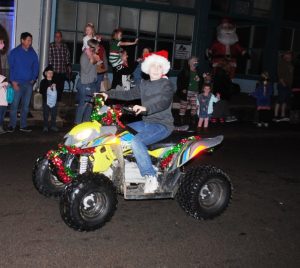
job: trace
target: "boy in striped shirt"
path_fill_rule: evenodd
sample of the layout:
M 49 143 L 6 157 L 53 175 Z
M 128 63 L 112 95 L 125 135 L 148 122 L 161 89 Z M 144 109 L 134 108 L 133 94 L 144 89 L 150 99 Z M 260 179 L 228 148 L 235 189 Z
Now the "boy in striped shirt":
M 121 29 L 115 29 L 112 34 L 112 39 L 110 43 L 109 61 L 113 68 L 113 73 L 122 69 L 123 67 L 123 62 L 121 56 L 122 48 L 120 47 L 124 46 L 127 46 L 136 45 L 138 41 L 138 39 L 137 39 L 133 42 L 122 42 L 122 34 L 123 34 Z

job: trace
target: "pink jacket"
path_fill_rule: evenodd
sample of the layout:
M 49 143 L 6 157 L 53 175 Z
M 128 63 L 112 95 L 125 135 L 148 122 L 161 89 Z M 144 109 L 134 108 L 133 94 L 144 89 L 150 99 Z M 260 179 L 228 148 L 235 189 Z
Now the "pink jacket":
M 8 83 L 7 82 L 3 82 L 6 78 L 5 76 L 1 75 L 0 76 L 0 106 L 8 106 L 7 100 L 6 97 L 6 88 Z

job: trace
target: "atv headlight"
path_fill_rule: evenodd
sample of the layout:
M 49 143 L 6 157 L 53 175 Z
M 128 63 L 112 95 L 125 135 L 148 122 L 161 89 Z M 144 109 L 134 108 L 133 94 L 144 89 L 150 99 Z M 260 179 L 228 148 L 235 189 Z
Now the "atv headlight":
M 86 144 L 99 136 L 99 133 L 96 131 L 92 129 L 87 129 L 73 135 L 68 134 L 66 135 L 65 136 L 66 139 L 64 144 L 67 146 L 71 146 L 72 145 L 77 147 L 81 147 L 84 144 Z
M 87 130 L 82 130 L 84 131 L 77 133 L 79 134 L 74 135 L 74 139 L 77 141 L 89 140 L 90 135 L 93 133 L 93 129 L 85 129 Z
M 84 144 L 86 144 L 96 138 L 100 135 L 100 131 L 101 125 L 97 121 L 93 121 L 91 122 L 84 122 L 73 127 L 70 132 L 65 135 L 65 146 L 69 146 L 73 145 L 77 147 L 81 147 Z

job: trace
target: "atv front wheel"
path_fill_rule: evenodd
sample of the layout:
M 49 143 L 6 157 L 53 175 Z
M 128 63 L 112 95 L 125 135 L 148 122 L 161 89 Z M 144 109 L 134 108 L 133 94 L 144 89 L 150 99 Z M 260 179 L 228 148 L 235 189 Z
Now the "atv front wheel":
M 65 187 L 65 184 L 60 181 L 59 180 L 55 174 L 54 174 L 49 165 L 49 161 L 46 157 L 42 157 L 37 160 L 33 169 L 32 179 L 35 187 L 38 191 L 41 194 L 47 197 L 57 197 L 61 195 Z
M 86 173 L 82 175 L 79 175 L 77 179 L 67 186 L 63 194 L 60 199 L 60 211 L 63 221 L 70 227 L 78 231 L 92 231 L 102 227 L 107 222 L 112 218 L 117 206 L 117 196 L 116 189 L 112 182 L 107 177 L 102 174 L 90 174 Z
M 180 205 L 188 214 L 197 219 L 211 219 L 221 214 L 228 206 L 230 202 L 232 193 L 232 186 L 229 177 L 224 172 L 217 168 L 212 166 L 203 166 L 201 167 L 194 167 L 188 170 L 181 182 L 177 195 L 177 198 Z

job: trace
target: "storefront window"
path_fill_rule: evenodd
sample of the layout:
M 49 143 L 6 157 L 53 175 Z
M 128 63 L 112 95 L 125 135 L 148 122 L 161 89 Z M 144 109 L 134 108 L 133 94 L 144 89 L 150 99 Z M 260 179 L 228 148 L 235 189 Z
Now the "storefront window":
M 89 22 L 94 23 L 97 32 L 101 34 L 104 46 L 108 52 L 111 35 L 112 31 L 119 27 L 123 29 L 123 40 L 132 41 L 136 38 L 140 39 L 137 46 L 126 47 L 131 61 L 141 55 L 143 48 L 149 47 L 153 50 L 167 49 L 169 53 L 169 58 L 173 65 L 175 63 L 174 52 L 176 47 L 175 41 L 180 44 L 187 44 L 191 49 L 194 27 L 194 16 L 190 15 L 133 8 L 82 2 L 77 2 L 65 0 L 58 1 L 57 25 L 57 30 L 63 31 L 65 39 L 72 53 L 73 63 L 78 64 L 82 50 L 82 39 L 84 35 L 84 27 Z M 168 1 L 172 5 L 183 5 L 183 1 Z M 194 5 L 194 1 L 187 1 L 187 6 Z
M 158 12 L 152 11 L 143 10 L 141 11 L 140 26 L 140 36 L 145 37 L 155 37 L 157 29 L 158 17 Z
M 267 26 L 260 26 L 250 25 L 248 26 L 241 26 L 237 28 L 237 33 L 239 37 L 239 43 L 246 49 L 247 49 L 250 55 L 250 59 L 240 56 L 237 60 L 237 73 L 242 74 L 246 74 L 257 75 L 262 72 L 263 60 L 263 53 L 265 46 L 267 31 Z
M 192 40 L 192 38 L 194 27 L 194 16 L 180 14 L 178 18 L 177 39 L 185 40 L 190 41 Z
M 58 1 L 57 18 L 57 28 L 63 30 L 74 30 L 76 26 L 76 6 L 73 2 L 69 1 Z
M 253 3 L 253 15 L 259 17 L 265 17 L 270 15 L 270 12 L 272 4 L 272 0 L 255 0 Z
M 158 34 L 160 38 L 168 38 L 173 39 L 176 28 L 176 14 L 172 13 L 168 13 L 162 12 L 160 14 L 159 25 L 159 29 Z
M 90 22 L 92 22 L 94 25 L 96 30 L 97 28 L 98 16 L 98 12 L 99 4 L 87 3 L 80 2 L 78 6 L 78 12 L 77 29 L 80 31 L 84 32 L 85 28 L 85 25 Z
M 114 31 L 113 30 L 117 28 L 119 24 L 119 15 L 120 7 L 114 6 L 105 5 L 101 5 L 100 10 L 99 28 L 99 32 L 101 33 L 110 34 Z
M 136 32 L 138 28 L 139 16 L 139 11 L 138 9 L 134 9 L 122 7 L 121 9 L 120 24 L 121 28 L 124 30 L 124 34 L 128 35 L 132 35 L 136 36 Z

